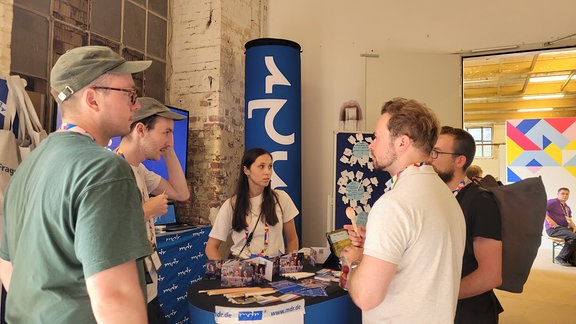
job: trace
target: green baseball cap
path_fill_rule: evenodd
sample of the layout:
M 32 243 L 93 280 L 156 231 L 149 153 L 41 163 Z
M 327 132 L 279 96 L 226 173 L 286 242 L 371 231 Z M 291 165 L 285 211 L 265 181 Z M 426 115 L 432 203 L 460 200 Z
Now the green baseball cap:
M 55 98 L 58 103 L 61 103 L 69 98 L 73 94 L 89 84 L 101 76 L 107 73 L 128 74 L 138 73 L 145 70 L 151 65 L 152 61 L 127 61 L 121 56 L 108 47 L 104 46 L 82 46 L 68 51 L 59 58 L 51 70 L 50 79 L 51 88 L 57 92 Z
M 146 118 L 151 116 L 156 115 L 170 119 L 175 120 L 181 120 L 187 117 L 174 112 L 173 112 L 167 107 L 155 99 L 148 97 L 139 97 L 138 100 L 141 107 L 136 111 L 133 119 L 133 123 L 140 121 Z

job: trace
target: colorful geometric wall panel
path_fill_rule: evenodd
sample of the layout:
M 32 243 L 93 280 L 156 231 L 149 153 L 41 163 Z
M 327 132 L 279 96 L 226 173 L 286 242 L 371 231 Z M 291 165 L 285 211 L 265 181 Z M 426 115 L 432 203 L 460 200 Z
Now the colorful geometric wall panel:
M 556 197 L 556 190 L 560 187 L 566 187 L 576 189 L 576 118 L 550 118 L 544 119 L 509 120 L 506 123 L 506 156 L 507 160 L 506 183 L 512 183 L 530 177 L 541 176 L 546 188 L 549 197 Z
M 543 119 L 513 120 L 507 121 L 506 130 L 507 134 L 507 143 L 516 145 L 511 145 L 513 149 L 507 152 L 507 164 L 510 166 L 562 166 L 566 167 L 571 166 L 575 166 L 576 160 L 570 152 L 576 150 L 574 149 L 576 138 L 576 118 L 558 118 L 556 119 Z

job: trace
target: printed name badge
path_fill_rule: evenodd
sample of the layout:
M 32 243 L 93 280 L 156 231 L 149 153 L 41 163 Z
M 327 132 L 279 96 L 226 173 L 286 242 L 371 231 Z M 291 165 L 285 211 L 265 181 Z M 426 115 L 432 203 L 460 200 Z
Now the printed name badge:
M 155 269 L 159 269 L 162 265 L 162 261 L 160 259 L 157 251 L 153 251 L 155 252 L 150 256 L 152 261 L 155 268 Z

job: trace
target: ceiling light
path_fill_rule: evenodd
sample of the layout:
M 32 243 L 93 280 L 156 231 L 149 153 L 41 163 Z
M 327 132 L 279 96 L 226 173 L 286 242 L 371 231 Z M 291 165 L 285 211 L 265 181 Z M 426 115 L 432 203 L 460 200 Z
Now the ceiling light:
M 567 54 L 574 54 L 576 51 L 576 50 L 572 49 L 567 49 L 569 50 L 562 50 L 556 51 L 552 50 L 540 53 L 539 54 L 540 56 L 549 55 Z
M 529 108 L 527 109 L 518 109 L 517 112 L 536 112 L 551 111 L 555 109 L 551 108 Z
M 562 93 L 558 94 L 550 94 L 532 95 L 526 95 L 521 98 L 525 100 L 544 99 L 552 99 L 563 98 L 565 95 Z
M 569 76 L 567 75 L 557 75 L 555 76 L 550 76 L 536 77 L 532 77 L 529 79 L 530 81 L 535 83 L 538 82 L 548 82 L 563 81 L 567 80 Z M 575 79 L 573 76 L 572 79 Z
M 471 53 L 490 52 L 491 51 L 499 51 L 515 49 L 519 48 L 519 45 L 510 45 L 506 46 L 492 47 L 487 48 L 473 49 L 470 50 Z

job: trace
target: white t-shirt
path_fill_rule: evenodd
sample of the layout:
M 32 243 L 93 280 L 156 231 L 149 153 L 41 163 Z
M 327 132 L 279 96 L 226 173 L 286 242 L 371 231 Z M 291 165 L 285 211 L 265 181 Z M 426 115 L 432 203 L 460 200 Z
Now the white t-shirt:
M 364 254 L 396 264 L 398 268 L 391 282 L 384 300 L 376 307 L 363 313 L 363 323 L 453 323 L 455 313 L 461 273 L 462 259 L 465 243 L 465 219 L 455 197 L 444 182 L 440 179 L 431 166 L 425 165 L 420 167 L 409 167 L 401 173 L 394 188 L 380 197 L 374 205 L 368 217 L 366 240 L 364 247 Z
M 161 176 L 149 170 L 141 163 L 137 167 L 131 166 L 135 176 L 137 185 L 142 195 L 142 199 L 143 203 L 149 199 L 149 193 L 155 190 L 161 182 Z M 157 270 L 162 263 L 158 263 L 159 259 L 156 251 L 153 255 L 144 259 L 146 267 L 152 279 L 153 283 L 147 285 L 147 298 L 148 302 L 152 301 L 157 296 L 158 288 L 158 275 Z M 146 225 L 147 229 L 148 240 L 152 246 L 156 247 L 156 241 L 154 225 L 154 219 L 148 220 Z M 156 259 L 156 266 L 154 266 L 153 258 Z
M 274 190 L 278 197 L 279 204 L 276 205 L 276 212 L 279 222 L 273 226 L 268 225 L 268 238 L 267 256 L 272 257 L 283 254 L 285 250 L 283 235 L 283 224 L 291 220 L 300 213 L 289 196 L 286 192 L 279 190 Z M 233 212 L 231 204 L 231 197 L 224 202 L 219 210 L 209 237 L 225 242 L 231 233 L 233 244 L 231 250 L 232 254 L 236 255 L 240 252 L 246 241 L 246 231 L 244 230 L 237 232 L 232 229 L 232 222 Z M 251 254 L 259 254 L 265 247 L 265 234 L 266 224 L 258 218 L 262 201 L 262 195 L 250 198 L 251 211 L 247 217 L 249 233 L 251 233 L 256 226 L 250 245 L 245 247 L 240 257 L 243 259 L 249 258 Z M 255 224 L 258 220 L 258 225 Z M 225 258 L 228 256 L 221 256 Z

